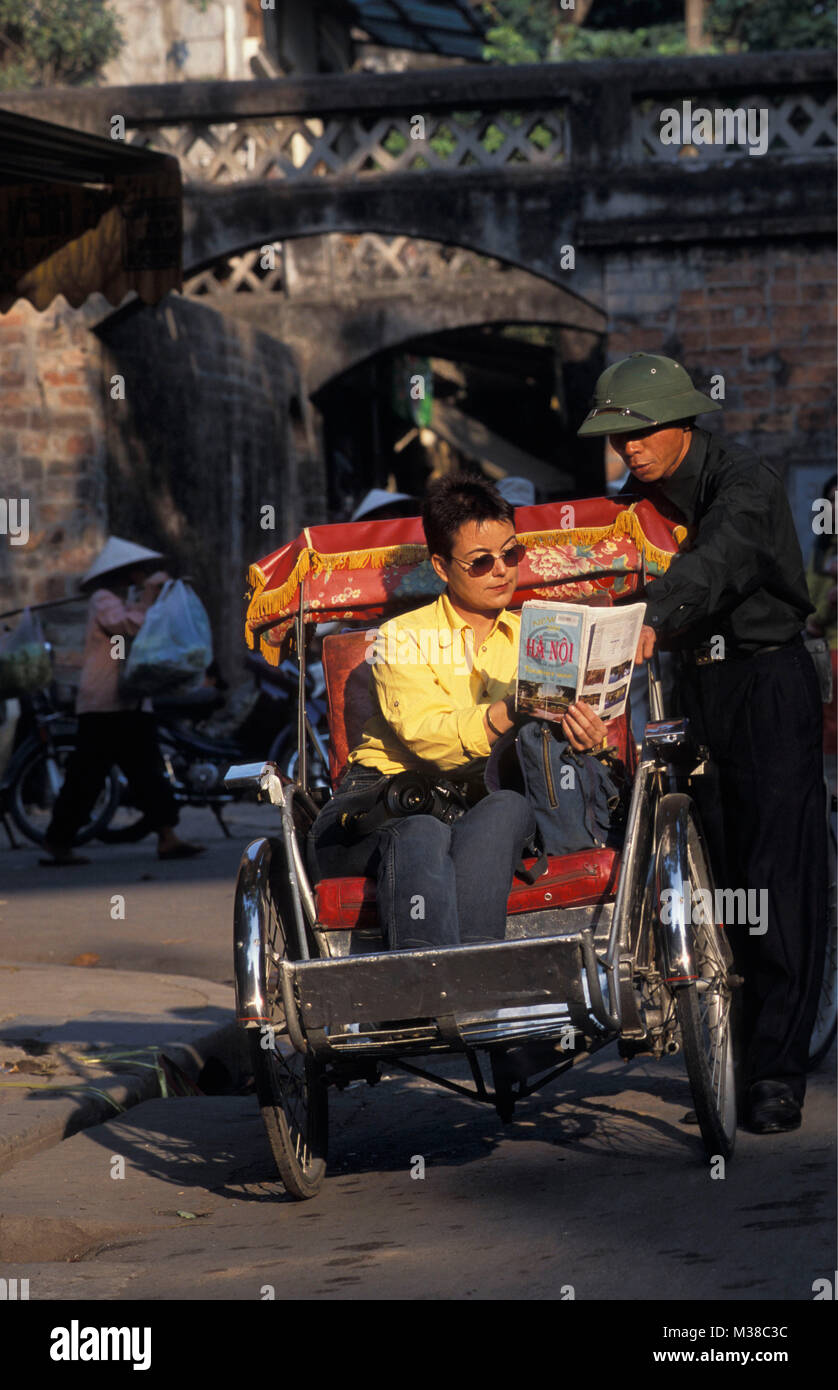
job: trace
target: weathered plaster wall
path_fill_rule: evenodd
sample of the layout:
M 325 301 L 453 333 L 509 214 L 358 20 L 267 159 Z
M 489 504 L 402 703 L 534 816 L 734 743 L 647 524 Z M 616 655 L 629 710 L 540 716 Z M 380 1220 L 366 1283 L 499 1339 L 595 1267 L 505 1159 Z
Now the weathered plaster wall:
M 106 415 L 107 501 L 111 528 L 118 534 L 141 527 L 141 540 L 177 557 L 182 572 L 190 574 L 216 621 L 216 641 L 228 671 L 242 654 L 242 601 L 248 564 L 285 542 L 322 510 L 323 483 L 308 452 L 296 371 L 290 352 L 275 339 L 190 301 L 172 297 L 161 307 L 116 316 L 99 330 L 105 349 L 104 375 L 125 377 L 125 399 L 111 403 Z M 263 525 L 262 507 L 274 507 L 273 528 Z
M 248 76 L 243 42 L 247 25 L 245 0 L 210 0 L 205 9 L 189 0 L 110 0 L 109 6 L 119 17 L 125 42 L 120 52 L 103 70 L 101 82 L 107 86 L 207 79 L 240 79 Z

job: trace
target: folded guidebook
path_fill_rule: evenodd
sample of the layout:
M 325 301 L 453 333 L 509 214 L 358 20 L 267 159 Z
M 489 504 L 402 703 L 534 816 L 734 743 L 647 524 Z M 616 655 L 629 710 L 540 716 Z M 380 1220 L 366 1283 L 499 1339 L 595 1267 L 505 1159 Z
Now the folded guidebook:
M 644 602 L 609 608 L 536 600 L 523 603 L 515 706 L 517 711 L 558 721 L 576 699 L 587 703 L 604 721 L 618 718 L 625 710 L 636 650 L 646 609 Z

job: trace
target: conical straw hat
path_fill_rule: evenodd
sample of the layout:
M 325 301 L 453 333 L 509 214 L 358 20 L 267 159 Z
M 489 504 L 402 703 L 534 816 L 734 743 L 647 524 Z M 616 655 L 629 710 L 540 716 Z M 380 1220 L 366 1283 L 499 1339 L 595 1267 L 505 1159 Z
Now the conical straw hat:
M 103 549 L 80 581 L 80 585 L 83 589 L 93 580 L 107 574 L 130 566 L 164 558 L 162 554 L 117 537 L 110 537 Z

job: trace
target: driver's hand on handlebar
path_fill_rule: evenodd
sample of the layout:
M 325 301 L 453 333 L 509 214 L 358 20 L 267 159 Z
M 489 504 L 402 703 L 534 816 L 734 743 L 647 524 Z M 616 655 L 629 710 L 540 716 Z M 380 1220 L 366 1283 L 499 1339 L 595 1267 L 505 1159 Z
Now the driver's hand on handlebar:
M 641 665 L 653 655 L 657 639 L 656 634 L 653 628 L 644 624 L 641 628 L 635 658 L 635 665 Z
M 577 751 L 586 751 L 602 744 L 607 735 L 607 726 L 594 712 L 590 706 L 581 701 L 572 704 L 560 722 L 564 733 L 571 747 Z

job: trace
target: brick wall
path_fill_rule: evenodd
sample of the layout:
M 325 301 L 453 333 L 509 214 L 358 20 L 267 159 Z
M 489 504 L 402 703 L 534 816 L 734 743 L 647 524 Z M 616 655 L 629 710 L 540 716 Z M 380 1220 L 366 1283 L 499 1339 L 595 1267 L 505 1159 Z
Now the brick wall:
M 633 253 L 609 258 L 604 275 L 609 322 L 608 361 L 636 350 L 659 352 L 678 358 L 692 375 L 699 390 L 707 391 L 713 374 L 724 375 L 723 411 L 703 417 L 700 423 L 750 445 L 777 466 L 784 476 L 805 555 L 811 542 L 811 501 L 835 467 L 835 324 L 836 320 L 835 259 L 832 246 L 814 240 L 810 242 L 717 247 L 698 245 L 682 251 Z
M 718 416 L 724 432 L 746 440 L 785 467 L 814 455 L 826 465 L 833 461 L 835 418 L 835 261 L 831 246 L 781 244 L 746 248 L 696 246 L 662 259 L 659 251 L 610 259 L 605 273 L 609 317 L 609 356 L 612 360 L 632 350 L 660 351 L 679 358 L 704 390 L 712 374 L 721 373 L 725 379 L 724 417 Z
M 23 301 L 0 319 L 0 473 L 3 495 L 29 501 L 29 541 L 26 545 L 10 544 L 7 536 L 0 536 L 0 610 L 62 598 L 74 593 L 78 579 L 106 537 L 103 406 L 100 387 L 101 350 L 87 328 L 98 307 L 94 299 L 81 311 L 71 310 L 62 298 L 42 314 Z M 46 633 L 63 648 L 78 647 L 83 623 L 83 603 L 52 611 Z
M 177 573 L 190 573 L 211 614 L 220 658 L 232 676 L 243 651 L 242 618 L 246 565 L 285 542 L 305 522 L 321 520 L 326 490 L 292 356 L 276 339 L 173 295 L 161 307 L 113 311 L 97 296 L 76 312 L 61 299 L 41 315 L 24 302 L 0 319 L 0 474 L 3 497 L 29 500 L 30 541 L 15 546 L 0 535 L 0 610 L 69 597 L 110 531 L 167 552 Z M 55 644 L 58 677 L 73 679 L 79 664 L 86 604 L 80 602 L 47 610 L 42 616 L 47 637 Z M 275 506 L 275 530 L 262 529 L 260 508 Z M 125 379 L 125 399 L 113 398 L 110 378 L 117 373 Z

